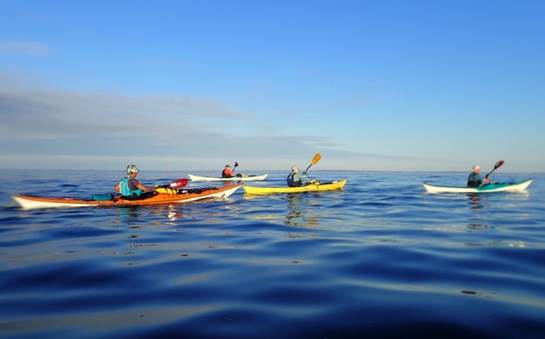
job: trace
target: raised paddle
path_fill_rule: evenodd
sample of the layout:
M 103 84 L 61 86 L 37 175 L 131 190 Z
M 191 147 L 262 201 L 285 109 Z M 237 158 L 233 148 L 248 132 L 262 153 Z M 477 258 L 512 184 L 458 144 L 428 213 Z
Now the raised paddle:
M 305 170 L 304 173 L 306 173 L 310 168 L 312 166 L 316 164 L 320 161 L 321 157 L 320 153 L 317 153 L 312 159 L 310 164 L 309 165 Z
M 236 169 L 239 165 L 239 163 L 235 161 L 234 163 L 233 170 L 233 175 Z M 243 175 L 239 173 L 239 174 L 234 175 L 234 177 L 242 177 Z
M 501 167 L 504 163 L 504 161 L 502 160 L 500 160 L 496 162 L 494 167 L 490 172 L 485 175 L 485 178 L 488 178 L 490 174 L 491 174 L 497 169 Z

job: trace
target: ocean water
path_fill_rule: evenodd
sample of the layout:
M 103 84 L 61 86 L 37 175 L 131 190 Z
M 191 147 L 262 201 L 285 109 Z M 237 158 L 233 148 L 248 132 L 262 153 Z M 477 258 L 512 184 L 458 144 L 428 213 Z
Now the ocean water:
M 104 171 L 0 171 L 0 337 L 27 338 L 173 338 L 276 338 L 469 337 L 542 338 L 545 334 L 545 174 L 496 173 L 496 181 L 536 179 L 526 194 L 500 193 L 484 195 L 445 194 L 433 195 L 424 193 L 421 181 L 462 185 L 467 177 L 462 173 L 393 173 L 316 171 L 313 175 L 324 180 L 344 178 L 350 179 L 344 191 L 251 197 L 239 191 L 226 201 L 207 201 L 168 206 L 121 208 L 92 208 L 22 211 L 9 199 L 16 191 L 49 196 L 85 197 L 110 190 L 121 173 Z M 166 183 L 170 179 L 182 177 L 186 172 L 141 172 L 144 183 Z M 272 172 L 271 180 L 258 185 L 284 185 L 285 172 Z

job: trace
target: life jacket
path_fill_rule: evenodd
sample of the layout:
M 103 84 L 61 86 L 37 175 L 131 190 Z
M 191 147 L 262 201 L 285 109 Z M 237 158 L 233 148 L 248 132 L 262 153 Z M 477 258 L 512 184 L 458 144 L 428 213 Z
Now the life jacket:
M 225 168 L 222 172 L 222 177 L 224 178 L 228 178 L 233 177 L 234 172 L 233 170 L 229 168 Z
M 482 180 L 480 175 L 475 173 L 471 173 L 468 177 L 468 179 L 467 186 L 470 187 L 475 188 L 473 187 L 478 187 L 482 184 Z
M 294 178 L 295 172 L 290 172 L 290 173 L 287 178 L 287 183 L 289 187 L 298 187 L 302 185 L 301 181 L 295 181 Z
M 128 177 L 124 177 L 126 178 L 121 179 L 119 183 L 119 190 L 121 195 L 126 196 L 139 196 L 142 194 L 142 190 L 138 189 L 131 189 L 129 182 L 130 178 Z

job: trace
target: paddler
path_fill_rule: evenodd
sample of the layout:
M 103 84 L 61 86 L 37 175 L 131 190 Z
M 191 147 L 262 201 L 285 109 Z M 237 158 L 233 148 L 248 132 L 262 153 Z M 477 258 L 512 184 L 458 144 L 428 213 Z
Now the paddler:
M 480 174 L 481 169 L 479 165 L 474 165 L 471 170 L 471 172 L 468 177 L 467 186 L 470 187 L 480 187 L 486 185 L 490 183 L 490 181 L 486 176 L 483 180 Z
M 311 182 L 308 177 L 306 173 L 307 172 L 301 173 L 298 167 L 297 166 L 293 166 L 291 167 L 291 171 L 289 174 L 287 178 L 287 183 L 289 187 L 299 187 L 304 186 Z
M 243 175 L 239 173 L 235 175 L 234 170 L 235 172 L 236 167 L 240 166 L 239 165 L 237 161 L 236 163 L 235 161 L 233 169 L 231 166 L 227 164 L 223 170 L 222 173 L 222 178 L 242 177 L 243 177 Z
M 127 170 L 126 171 L 127 175 L 125 178 L 121 179 L 119 183 L 115 185 L 114 190 L 119 193 L 123 196 L 139 196 L 145 192 L 153 192 L 155 188 L 145 186 L 137 179 L 136 179 L 138 172 L 136 165 L 132 164 L 127 166 Z
M 231 166 L 227 164 L 224 168 L 222 172 L 222 178 L 230 178 L 234 177 L 234 171 L 231 167 Z

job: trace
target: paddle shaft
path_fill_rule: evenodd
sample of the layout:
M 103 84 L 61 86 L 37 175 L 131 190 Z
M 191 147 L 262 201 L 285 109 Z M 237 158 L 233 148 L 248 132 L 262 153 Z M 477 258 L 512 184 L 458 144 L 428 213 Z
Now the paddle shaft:
M 497 169 L 501 167 L 504 163 L 504 162 L 505 161 L 501 160 L 497 162 L 492 170 L 485 175 L 485 178 L 488 178 L 490 175 L 491 174 Z

